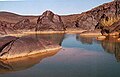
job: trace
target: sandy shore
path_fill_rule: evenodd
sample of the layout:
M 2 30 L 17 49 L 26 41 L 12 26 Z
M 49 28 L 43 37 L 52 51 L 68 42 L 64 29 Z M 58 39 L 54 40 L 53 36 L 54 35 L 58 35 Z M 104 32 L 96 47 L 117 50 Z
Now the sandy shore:
M 81 33 L 80 36 L 92 36 L 90 37 L 95 36 L 101 36 L 103 34 L 99 33 L 93 33 L 89 32 L 91 33 Z
M 1 35 L 1 37 L 4 36 L 14 36 L 19 37 L 33 34 L 52 34 L 59 33 L 57 34 L 62 33 L 66 33 L 70 34 L 81 33 L 87 30 L 68 30 L 66 31 L 40 31 L 34 32 L 36 31 L 30 31 L 18 33 L 13 34 Z

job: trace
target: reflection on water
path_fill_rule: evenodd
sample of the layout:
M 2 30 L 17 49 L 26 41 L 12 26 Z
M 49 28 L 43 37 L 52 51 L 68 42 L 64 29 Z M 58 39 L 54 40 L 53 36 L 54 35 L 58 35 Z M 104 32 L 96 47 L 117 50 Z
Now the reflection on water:
M 42 59 L 55 55 L 59 50 L 55 50 L 57 51 L 54 51 L 43 53 L 30 56 L 19 58 L 7 60 L 3 61 L 5 60 L 1 61 L 0 62 L 0 73 L 5 73 L 12 72 L 20 70 L 23 70 L 31 67 L 34 66 L 34 65 L 39 63 Z
M 101 41 L 101 44 L 104 50 L 109 53 L 115 54 L 115 56 L 118 62 L 119 60 L 120 62 L 120 42 L 116 42 L 118 41 L 114 40 L 114 37 L 113 39 L 108 39 Z
M 4 61 L 0 61 L 0 72 L 3 74 L 0 74 L 0 77 L 6 77 L 10 76 L 11 77 L 15 76 L 19 77 L 23 76 L 32 77 L 72 77 L 119 77 L 120 75 L 120 70 L 119 72 L 120 66 L 120 43 L 112 40 L 111 42 L 111 39 L 107 39 L 103 41 L 99 41 L 94 38 L 96 37 L 87 37 L 79 36 L 79 34 L 51 34 L 47 35 L 44 34 L 40 35 L 35 35 L 23 36 L 28 38 L 31 37 L 35 37 L 41 39 L 45 39 L 52 42 L 52 44 L 58 44 L 62 46 L 64 48 L 59 51 L 53 51 L 49 53 L 37 54 L 39 55 L 25 57 L 23 58 L 13 59 Z M 45 57 L 49 57 L 50 58 L 48 58 Z M 10 72 L 12 73 L 7 73 Z M 2 45 L 1 43 L 0 45 Z M 42 60 L 43 59 L 45 60 Z
M 102 41 L 95 40 L 97 39 L 94 37 L 80 36 L 79 34 L 77 35 L 67 35 L 65 36 L 69 39 L 65 40 L 63 40 L 63 45 L 64 47 L 68 47 L 69 48 L 70 47 L 83 48 L 87 50 L 90 50 L 98 52 L 96 51 L 100 52 L 98 51 L 103 52 L 101 51 L 111 53 L 115 55 L 116 58 L 119 62 L 120 58 L 120 42 L 116 41 L 117 39 L 111 37 L 106 39 Z M 69 42 L 70 39 L 71 42 Z

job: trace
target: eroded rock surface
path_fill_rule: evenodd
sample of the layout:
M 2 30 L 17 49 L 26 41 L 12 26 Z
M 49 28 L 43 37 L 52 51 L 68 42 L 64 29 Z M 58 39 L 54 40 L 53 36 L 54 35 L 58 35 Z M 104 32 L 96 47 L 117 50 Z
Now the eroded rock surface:
M 29 55 L 39 53 L 46 52 L 50 50 L 60 49 L 61 47 L 60 45 L 62 41 L 63 37 L 63 35 L 48 36 L 44 37 L 46 36 L 41 37 L 43 36 L 33 35 L 35 36 L 24 36 L 16 39 L 15 37 L 11 37 L 13 38 L 9 37 L 1 38 L 0 41 L 2 40 L 2 42 L 0 42 L 1 43 L 0 46 L 1 44 L 0 58 L 2 59 L 6 59 L 20 57 Z M 6 40 L 7 38 L 7 42 Z
M 60 31 L 64 30 L 64 25 L 62 21 L 60 16 L 53 13 L 54 12 L 48 11 L 46 11 L 38 18 L 37 23 L 36 31 L 37 31 L 41 30 L 39 31 L 43 30 L 41 31 L 47 30 Z

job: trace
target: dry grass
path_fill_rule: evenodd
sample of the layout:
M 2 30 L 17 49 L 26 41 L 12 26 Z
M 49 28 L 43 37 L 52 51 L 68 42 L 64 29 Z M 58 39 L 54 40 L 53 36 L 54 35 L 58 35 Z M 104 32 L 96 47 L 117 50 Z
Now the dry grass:
M 105 18 L 100 20 L 102 21 L 100 21 L 103 26 L 110 26 L 114 23 L 119 21 L 120 20 L 120 16 L 117 16 L 113 17 L 108 17 L 107 19 Z

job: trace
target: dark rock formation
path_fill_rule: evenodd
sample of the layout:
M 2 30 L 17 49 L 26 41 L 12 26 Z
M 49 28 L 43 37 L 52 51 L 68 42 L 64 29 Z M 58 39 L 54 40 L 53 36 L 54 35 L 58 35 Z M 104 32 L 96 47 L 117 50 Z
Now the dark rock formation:
M 1 37 L 0 40 L 0 51 L 1 51 L 8 45 L 15 40 L 19 38 L 11 36 L 7 36 L 5 37 Z
M 57 15 L 50 11 L 46 11 L 38 18 L 37 23 L 36 31 L 40 31 L 49 30 L 56 31 L 60 31 L 64 30 L 64 25 L 62 21 L 60 16 Z
M 98 22 L 97 21 L 94 17 L 95 16 L 90 13 L 87 14 L 83 14 L 79 19 L 78 17 L 77 23 L 79 24 L 77 24 L 79 28 L 90 31 L 93 30 L 95 30 L 95 26 L 96 26 Z
M 59 49 L 60 47 L 61 42 L 62 42 L 63 37 L 62 35 L 58 36 L 58 34 L 56 38 L 56 36 L 48 36 L 44 37 L 43 35 L 43 38 L 41 34 L 41 36 L 37 35 L 33 35 L 35 36 L 26 36 L 15 39 L 15 40 L 7 39 L 9 37 L 1 38 L 0 40 L 2 40 L 2 44 L 0 44 L 1 46 L 0 57 L 1 59 L 5 59 L 19 57 L 25 56 L 38 53 L 45 52 L 46 52 L 50 49 L 55 49 L 55 48 Z M 4 41 L 6 39 L 9 41 Z M 14 39 L 16 37 L 12 38 Z
M 78 27 L 77 19 L 82 15 L 80 14 L 72 14 L 74 15 L 69 15 L 61 16 L 61 18 L 63 22 L 64 26 L 66 30 L 71 29 L 79 28 Z

